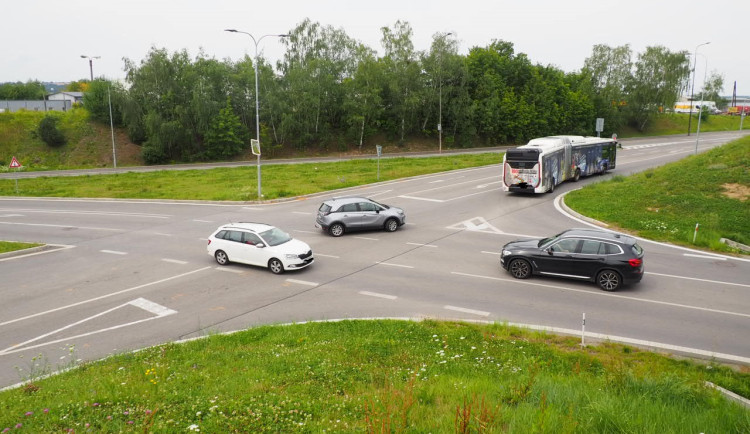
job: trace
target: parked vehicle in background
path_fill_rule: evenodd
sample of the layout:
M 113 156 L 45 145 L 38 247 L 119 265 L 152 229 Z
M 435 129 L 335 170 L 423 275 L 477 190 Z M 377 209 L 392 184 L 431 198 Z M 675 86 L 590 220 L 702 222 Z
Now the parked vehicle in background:
M 644 268 L 644 251 L 637 243 L 635 238 L 627 235 L 595 229 L 569 229 L 549 238 L 520 240 L 507 243 L 501 250 L 501 266 L 517 279 L 526 279 L 533 274 L 569 278 L 596 282 L 599 287 L 606 291 L 615 291 L 623 285 L 639 282 L 643 278 Z
M 616 166 L 616 151 L 618 142 L 614 139 L 578 136 L 552 136 L 530 140 L 528 144 L 507 150 L 503 158 L 503 191 L 530 193 L 553 192 L 556 185 L 570 179 L 578 181 L 580 177 L 596 174 L 602 174 Z
M 307 267 L 314 262 L 314 257 L 310 246 L 303 242 L 293 238 L 285 232 L 273 226 L 261 223 L 238 222 L 221 226 L 208 238 L 207 251 L 209 255 L 213 256 L 219 265 L 226 265 L 233 262 L 265 267 L 275 274 L 280 274 L 287 270 L 295 270 Z
M 717 108 L 715 101 L 701 101 L 697 100 L 695 101 L 682 101 L 676 102 L 673 107 L 674 113 L 699 113 L 702 105 L 705 108 L 712 114 L 717 114 L 722 112 Z
M 406 223 L 406 217 L 403 209 L 386 205 L 364 197 L 340 197 L 324 201 L 319 207 L 315 226 L 327 232 L 334 237 L 340 236 L 349 231 L 384 229 L 389 232 L 393 232 Z

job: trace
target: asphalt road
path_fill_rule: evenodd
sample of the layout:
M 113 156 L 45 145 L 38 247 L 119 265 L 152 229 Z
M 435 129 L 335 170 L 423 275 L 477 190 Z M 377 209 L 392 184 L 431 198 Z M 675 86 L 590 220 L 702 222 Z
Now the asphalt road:
M 618 174 L 627 174 L 676 160 L 694 152 L 695 137 L 677 136 L 623 141 L 624 148 L 618 152 L 617 168 L 610 174 L 561 185 L 551 194 L 533 196 L 509 195 L 501 190 L 500 165 L 443 173 L 350 189 L 346 194 L 361 194 L 406 209 L 408 224 L 394 233 L 364 232 L 333 238 L 314 228 L 315 211 L 326 194 L 273 204 L 195 203 L 123 200 L 0 198 L 0 239 L 56 244 L 58 248 L 29 255 L 0 258 L 0 387 L 16 384 L 44 366 L 56 369 L 69 365 L 71 358 L 88 360 L 171 341 L 266 324 L 349 318 L 427 318 L 509 322 L 575 333 L 582 330 L 582 314 L 586 313 L 586 334 L 750 365 L 750 261 L 644 241 L 646 274 L 642 282 L 610 294 L 589 283 L 537 277 L 519 282 L 499 267 L 499 250 L 504 243 L 522 236 L 549 236 L 566 228 L 587 225 L 561 211 L 558 197 L 575 188 Z M 234 264 L 221 268 L 206 252 L 206 237 L 220 224 L 236 221 L 268 222 L 311 244 L 317 261 L 306 269 L 277 276 L 264 269 Z M 739 138 L 739 133 L 701 134 L 700 151 Z

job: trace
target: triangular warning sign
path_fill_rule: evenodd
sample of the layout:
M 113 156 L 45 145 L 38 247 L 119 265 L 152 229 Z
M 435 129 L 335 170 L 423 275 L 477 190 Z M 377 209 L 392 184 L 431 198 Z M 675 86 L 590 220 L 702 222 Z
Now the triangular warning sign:
M 14 155 L 9 166 L 11 168 L 20 168 L 21 166 L 21 165 Z

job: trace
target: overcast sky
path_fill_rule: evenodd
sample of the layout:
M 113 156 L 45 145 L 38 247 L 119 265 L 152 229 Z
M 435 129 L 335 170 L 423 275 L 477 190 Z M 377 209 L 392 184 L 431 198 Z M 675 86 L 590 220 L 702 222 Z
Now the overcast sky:
M 710 74 L 716 72 L 724 76 L 724 94 L 731 95 L 735 80 L 738 95 L 750 95 L 750 62 L 747 45 L 750 40 L 750 2 L 743 0 L 704 1 L 690 0 L 512 0 L 413 1 L 407 0 L 280 0 L 274 1 L 220 0 L 3 0 L 0 10 L 0 81 L 72 81 L 89 78 L 89 62 L 80 55 L 102 56 L 93 63 L 94 77 L 124 78 L 123 57 L 140 63 L 152 46 L 173 51 L 184 49 L 193 57 L 202 49 L 208 55 L 220 59 L 238 60 L 245 54 L 254 55 L 254 45 L 248 36 L 223 32 L 227 27 L 243 30 L 258 38 L 266 34 L 286 33 L 306 18 L 322 25 L 342 29 L 351 37 L 383 54 L 381 45 L 382 27 L 392 27 L 397 20 L 409 22 L 412 29 L 415 50 L 428 50 L 434 33 L 451 31 L 459 43 L 461 55 L 476 46 L 486 47 L 494 38 L 514 43 L 516 53 L 525 53 L 533 63 L 555 66 L 567 72 L 579 71 L 595 44 L 605 44 L 613 47 L 629 44 L 634 53 L 643 53 L 646 47 L 660 45 L 674 51 L 685 50 L 693 54 L 698 44 L 711 41 L 697 50 L 696 89 L 700 90 L 706 63 Z M 274 64 L 283 54 L 283 45 L 273 38 L 265 38 L 259 45 L 259 51 Z

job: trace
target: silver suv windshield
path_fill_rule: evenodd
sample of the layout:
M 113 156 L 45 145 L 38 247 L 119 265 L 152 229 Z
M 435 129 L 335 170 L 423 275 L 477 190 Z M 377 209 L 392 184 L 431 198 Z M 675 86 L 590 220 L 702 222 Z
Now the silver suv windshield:
M 272 228 L 259 234 L 262 239 L 270 246 L 276 246 L 288 242 L 293 238 L 289 234 L 277 228 Z

